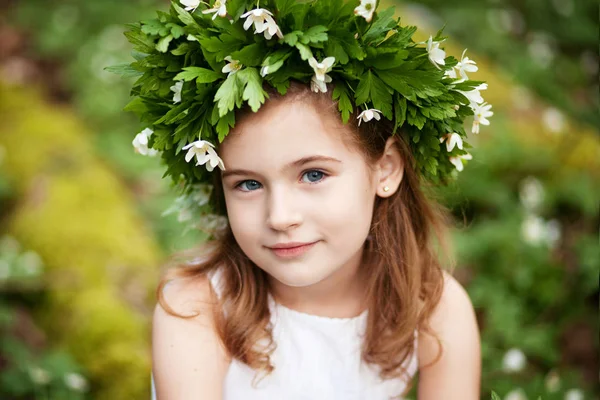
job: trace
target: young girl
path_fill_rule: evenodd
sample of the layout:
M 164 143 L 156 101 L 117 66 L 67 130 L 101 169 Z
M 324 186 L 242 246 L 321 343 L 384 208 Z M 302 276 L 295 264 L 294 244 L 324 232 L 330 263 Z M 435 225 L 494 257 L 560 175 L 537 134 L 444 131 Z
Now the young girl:
M 465 291 L 444 269 L 437 251 L 444 249 L 444 213 L 422 193 L 427 178 L 462 169 L 462 159 L 467 159 L 463 119 L 475 113 L 474 126 L 485 121 L 478 98 L 482 85 L 456 76 L 476 69 L 472 60 L 445 58 L 438 41 L 429 40 L 425 48 L 414 43 L 388 11 L 376 13 L 374 0 L 348 6 L 341 2 L 260 2 L 265 8 L 252 8 L 255 3 L 217 1 L 200 12 L 198 3 L 181 0 L 185 9 L 174 3 L 170 16 L 165 15 L 132 31 L 160 46 L 161 32 L 143 27 L 179 23 L 188 33 L 166 58 L 184 57 L 182 71 L 174 79 L 172 105 L 167 104 L 168 94 L 149 87 L 147 74 L 165 70 L 155 56 L 151 65 L 135 65 L 144 75 L 137 84 L 143 118 L 155 125 L 137 136 L 133 143 L 142 154 L 160 151 L 171 175 L 191 188 L 210 181 L 214 187 L 210 201 L 195 204 L 227 217 L 227 225 L 214 230 L 214 239 L 202 246 L 197 257 L 168 272 L 159 287 L 153 326 L 153 374 L 158 400 L 212 399 L 386 399 L 406 396 L 418 372 L 418 400 L 479 399 L 480 343 L 473 308 Z M 398 83 L 398 76 L 410 77 L 411 68 L 423 83 L 405 78 L 407 89 Z M 357 48 L 330 45 L 355 40 Z M 436 169 L 422 166 L 433 156 Z M 314 58 L 330 50 L 338 56 Z M 239 38 L 238 51 L 229 36 Z M 260 76 L 252 65 L 262 65 Z M 218 88 L 212 82 L 225 79 Z

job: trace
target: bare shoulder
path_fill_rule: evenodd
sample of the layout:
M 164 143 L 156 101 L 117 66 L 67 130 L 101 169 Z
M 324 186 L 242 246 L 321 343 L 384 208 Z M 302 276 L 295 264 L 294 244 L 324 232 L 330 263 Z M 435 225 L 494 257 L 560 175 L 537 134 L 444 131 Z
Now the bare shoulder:
M 461 284 L 449 274 L 444 273 L 444 287 L 441 298 L 429 320 L 430 326 L 437 336 L 439 342 L 430 335 L 424 334 L 419 335 L 419 365 L 421 366 L 419 384 L 419 400 L 444 398 L 449 399 L 478 399 L 481 364 L 480 337 L 474 310 L 470 299 L 466 291 Z M 441 357 L 435 361 L 439 354 L 441 345 Z
M 153 373 L 156 386 L 158 400 L 165 399 L 183 400 L 196 398 L 213 399 L 220 399 L 222 395 L 222 385 L 229 362 L 226 352 L 216 331 L 213 310 L 216 299 L 207 276 L 193 279 L 179 279 L 169 282 L 164 289 L 164 299 L 173 312 L 182 316 L 173 315 L 158 303 L 154 311 L 152 339 Z

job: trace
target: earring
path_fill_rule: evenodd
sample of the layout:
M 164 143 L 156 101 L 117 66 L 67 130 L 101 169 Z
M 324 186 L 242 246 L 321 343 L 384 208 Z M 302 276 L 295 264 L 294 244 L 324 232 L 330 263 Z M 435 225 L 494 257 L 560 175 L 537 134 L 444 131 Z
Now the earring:
M 391 189 L 387 186 L 385 186 L 383 189 L 384 192 L 387 192 Z

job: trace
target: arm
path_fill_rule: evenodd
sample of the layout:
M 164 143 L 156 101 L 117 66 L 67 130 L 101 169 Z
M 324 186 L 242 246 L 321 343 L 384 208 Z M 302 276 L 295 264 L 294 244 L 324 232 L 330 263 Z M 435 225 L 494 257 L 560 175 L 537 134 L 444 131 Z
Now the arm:
M 222 388 L 229 361 L 215 330 L 212 314 L 211 298 L 208 278 L 192 282 L 174 281 L 165 286 L 165 300 L 177 312 L 184 315 L 200 314 L 192 318 L 185 319 L 170 315 L 158 304 L 154 312 L 152 345 L 153 367 L 153 374 L 158 400 L 184 400 L 193 399 L 218 400 L 222 399 Z
M 428 366 L 437 356 L 439 349 L 438 343 L 430 335 L 424 334 L 419 335 L 419 348 L 418 353 L 420 369 L 419 375 L 418 400 L 475 400 L 480 398 L 481 357 L 480 340 L 478 328 L 472 304 L 464 288 L 450 275 L 445 274 L 445 285 L 441 299 L 430 319 L 431 328 L 436 332 L 443 346 L 441 358 L 434 364 Z

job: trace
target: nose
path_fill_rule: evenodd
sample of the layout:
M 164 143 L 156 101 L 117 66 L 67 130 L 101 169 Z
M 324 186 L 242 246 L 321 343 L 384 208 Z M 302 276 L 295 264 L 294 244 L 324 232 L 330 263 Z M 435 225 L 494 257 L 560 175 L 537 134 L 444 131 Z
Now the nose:
M 268 198 L 267 225 L 272 229 L 278 231 L 287 231 L 301 224 L 302 220 L 302 216 L 300 211 L 294 201 L 293 193 L 285 188 L 273 188 Z

